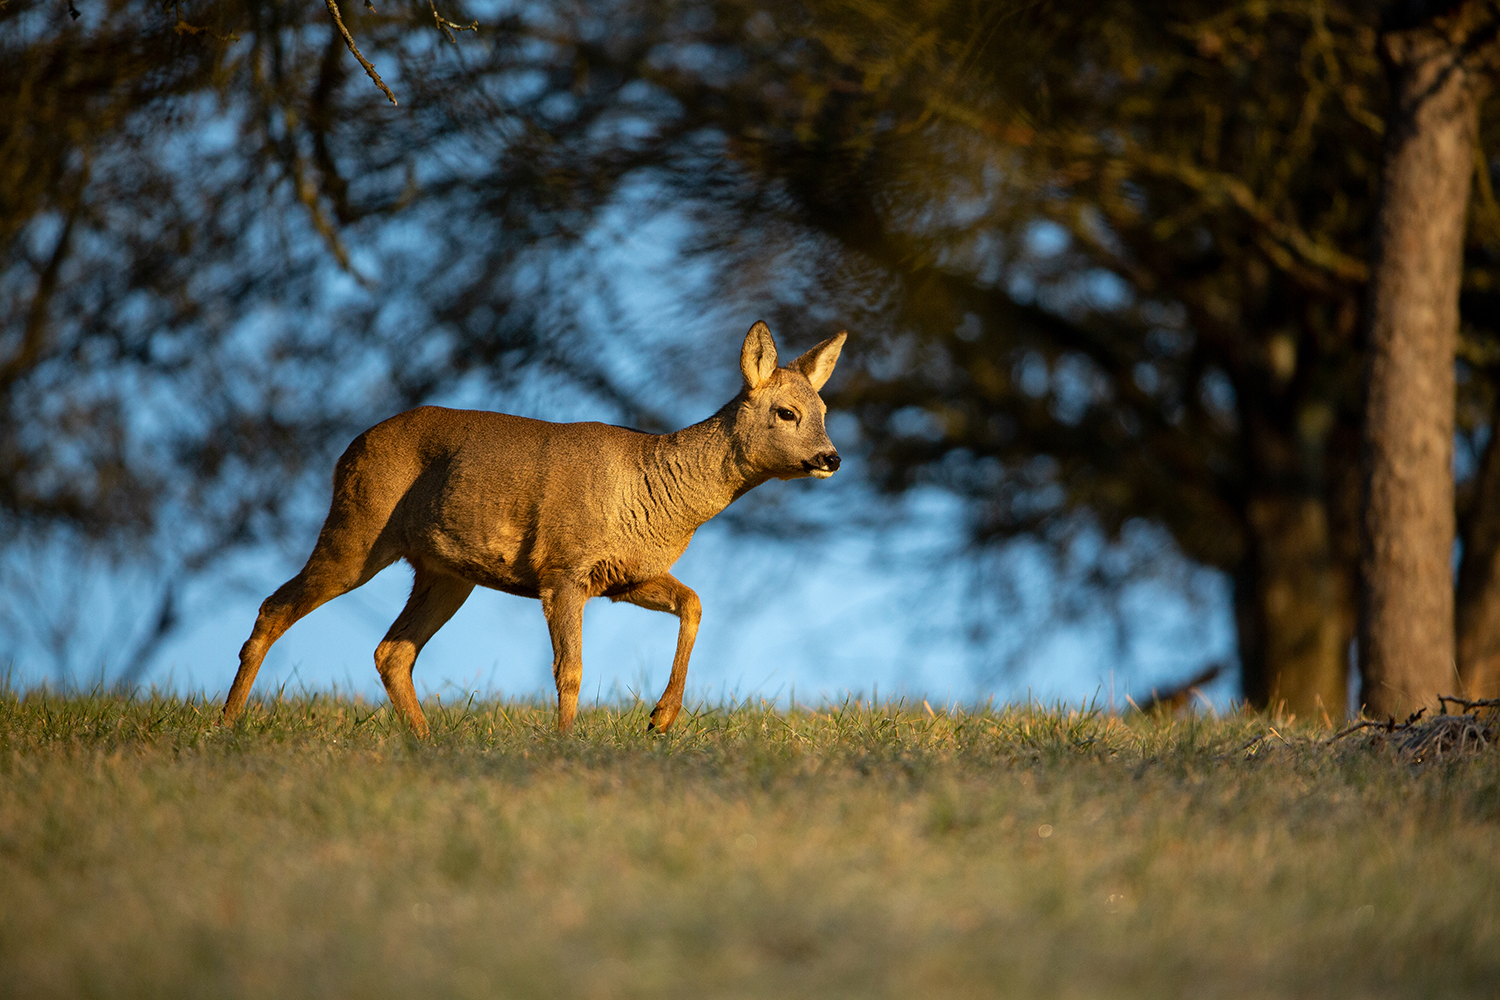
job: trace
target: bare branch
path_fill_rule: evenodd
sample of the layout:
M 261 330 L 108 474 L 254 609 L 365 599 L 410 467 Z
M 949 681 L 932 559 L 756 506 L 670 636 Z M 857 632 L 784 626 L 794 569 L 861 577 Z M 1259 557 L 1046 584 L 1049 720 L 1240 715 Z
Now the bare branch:
M 394 106 L 399 104 L 395 95 L 383 81 L 374 67 L 359 51 L 353 38 L 344 23 L 337 5 L 336 0 L 324 0 L 333 20 L 343 37 L 348 48 L 372 80 L 384 93 Z
M 61 268 L 69 253 L 74 229 L 82 207 L 81 193 L 87 181 L 87 170 L 79 180 L 65 224 L 49 259 L 38 278 L 37 288 L 30 307 L 21 341 L 14 353 L 0 361 L 0 391 L 6 391 L 36 364 L 41 356 L 49 329 L 49 310 L 58 287 Z
M 1440 710 L 1446 711 L 1446 704 L 1450 703 L 1460 706 L 1466 711 L 1472 713 L 1474 709 L 1481 708 L 1500 709 L 1500 699 L 1469 699 L 1451 695 L 1447 696 L 1438 696 Z
M 196 26 L 189 23 L 180 17 L 174 27 L 174 32 L 179 35 L 193 35 L 206 34 L 215 40 L 224 43 L 230 43 L 238 41 L 240 37 L 237 33 L 232 32 L 227 35 L 221 34 L 206 26 Z
M 1330 744 L 1361 730 L 1368 728 L 1380 728 L 1389 731 L 1395 728 L 1394 723 L 1381 722 L 1373 720 L 1360 720 L 1337 733 L 1326 741 Z
M 446 36 L 450 42 L 456 45 L 456 38 L 453 31 L 478 31 L 479 23 L 476 18 L 468 25 L 460 25 L 443 17 L 436 11 L 435 0 L 429 0 L 429 5 L 437 26 Z
M 174 4 L 174 9 L 177 22 L 173 29 L 176 34 L 195 36 L 202 34 L 206 34 L 218 42 L 227 44 L 239 41 L 240 36 L 236 33 L 222 34 L 207 26 L 196 26 L 189 23 L 182 17 L 181 4 Z

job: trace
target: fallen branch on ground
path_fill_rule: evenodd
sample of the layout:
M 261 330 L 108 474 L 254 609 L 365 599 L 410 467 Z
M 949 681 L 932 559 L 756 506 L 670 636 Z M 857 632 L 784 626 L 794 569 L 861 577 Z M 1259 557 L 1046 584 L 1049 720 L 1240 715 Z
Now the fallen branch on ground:
M 1500 733 L 1500 699 L 1471 700 L 1453 696 L 1439 696 L 1440 714 L 1424 720 L 1425 709 L 1419 709 L 1400 724 L 1393 717 L 1383 722 L 1365 719 L 1355 722 L 1330 738 L 1324 745 L 1329 745 L 1357 732 L 1373 729 L 1372 747 L 1388 741 L 1398 754 L 1414 763 L 1420 763 L 1434 757 L 1441 758 L 1445 753 L 1481 752 L 1497 741 Z M 1457 714 L 1446 714 L 1449 703 L 1467 710 Z

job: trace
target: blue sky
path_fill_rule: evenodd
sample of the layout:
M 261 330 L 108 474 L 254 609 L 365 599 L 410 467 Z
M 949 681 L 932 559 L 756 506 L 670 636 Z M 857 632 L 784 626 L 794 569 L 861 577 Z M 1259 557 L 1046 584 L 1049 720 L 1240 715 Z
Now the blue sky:
M 1117 624 L 1103 608 L 1074 620 L 1055 620 L 1058 581 L 1041 553 L 1021 546 L 1004 558 L 1015 589 L 1011 605 L 997 613 L 993 595 L 975 589 L 973 568 L 959 554 L 961 512 L 941 494 L 913 498 L 908 515 L 889 528 L 838 528 L 792 541 L 742 534 L 710 521 L 673 571 L 701 594 L 705 611 L 689 677 L 688 701 L 751 697 L 815 702 L 857 695 L 968 704 L 984 700 L 1102 701 L 1115 704 L 1186 676 L 1208 660 L 1232 658 L 1233 633 L 1222 579 L 1199 571 L 1187 577 L 1200 592 L 1190 601 L 1179 586 L 1147 581 L 1126 589 Z M 457 700 L 470 694 L 551 697 L 550 646 L 539 602 L 479 589 L 424 650 L 415 669 L 419 693 Z M 302 620 L 271 650 L 257 681 L 256 692 L 331 688 L 383 699 L 371 654 L 404 603 L 411 573 L 400 563 Z M 189 604 L 188 623 L 160 654 L 149 682 L 171 690 L 223 695 L 261 598 L 297 568 L 297 558 L 260 549 L 239 560 L 231 573 L 205 581 Z M 678 623 L 671 616 L 597 598 L 586 609 L 584 627 L 584 701 L 658 696 L 668 674 Z M 767 484 L 763 490 L 785 490 L 787 507 L 860 502 L 857 461 L 844 480 Z M 1220 707 L 1235 693 L 1227 676 L 1209 691 Z M 981 641 L 972 636 L 978 618 L 989 628 Z
M 908 497 L 901 517 L 842 523 L 876 501 L 860 480 L 860 460 L 845 442 L 846 466 L 833 480 L 766 484 L 761 491 L 779 491 L 785 513 L 824 525 L 809 535 L 780 539 L 735 531 L 720 521 L 705 525 L 673 572 L 703 598 L 705 613 L 689 679 L 688 700 L 754 697 L 815 702 L 854 694 L 973 704 L 987 698 L 1114 702 L 1184 678 L 1209 661 L 1233 662 L 1233 633 L 1227 586 L 1220 575 L 1179 565 L 1175 579 L 1144 579 L 1119 595 L 1114 611 L 1069 590 L 1043 550 L 1022 544 L 991 560 L 989 583 L 976 585 L 976 566 L 963 555 L 963 511 L 954 500 L 936 492 Z M 226 691 L 260 600 L 296 571 L 310 546 L 322 507 L 308 518 L 305 536 L 251 549 L 186 593 L 182 627 L 161 651 L 145 681 L 162 688 L 219 697 Z M 449 699 L 473 693 L 545 697 L 551 690 L 549 641 L 538 601 L 480 590 L 429 644 L 416 665 L 418 692 Z M 301 620 L 272 650 L 257 681 L 256 693 L 329 687 L 382 698 L 372 651 L 405 602 L 411 572 L 400 563 Z M 584 697 L 617 700 L 637 692 L 653 700 L 664 685 L 675 643 L 675 618 L 600 598 L 585 610 Z M 75 681 L 112 672 L 121 626 L 139 628 L 151 605 L 141 581 L 58 555 L 33 567 L 42 606 L 77 605 L 87 634 Z M 48 663 L 35 642 L 16 648 L 11 680 L 25 688 L 50 679 Z M 579 417 L 541 393 L 511 409 L 543 417 Z M 1220 705 L 1234 695 L 1228 676 L 1210 692 Z M 1162 543 L 1149 529 L 1141 528 L 1134 544 Z M 726 383 L 738 375 L 732 358 L 724 359 Z M 1005 602 L 996 599 L 995 579 L 1009 586 Z M 1083 605 L 1060 617 L 1064 597 Z M 321 486 L 309 503 L 326 504 L 327 486 Z
M 1113 609 L 1072 592 L 1043 552 L 1022 543 L 986 564 L 992 575 L 976 587 L 975 565 L 962 556 L 963 510 L 940 493 L 909 496 L 901 518 L 867 520 L 857 516 L 876 501 L 862 484 L 854 425 L 833 415 L 829 429 L 848 461 L 831 482 L 770 483 L 760 489 L 781 492 L 787 513 L 825 526 L 811 536 L 789 540 L 737 533 L 713 521 L 702 530 L 674 572 L 702 596 L 705 614 L 689 677 L 688 700 L 752 697 L 807 701 L 878 695 L 941 703 L 1036 699 L 1115 703 L 1189 676 L 1209 661 L 1233 662 L 1233 628 L 1224 578 L 1178 564 L 1173 580 L 1147 579 L 1121 592 Z M 757 307 L 702 287 L 708 271 L 685 266 L 677 251 L 684 227 L 668 213 L 642 221 L 627 199 L 591 235 L 587 251 L 617 309 L 596 309 L 595 323 L 614 326 L 603 340 L 621 383 L 680 425 L 705 417 L 737 389 L 739 345 Z M 173 691 L 223 695 L 261 599 L 299 568 L 322 512 L 308 507 L 306 535 L 251 549 L 189 590 L 181 628 L 159 653 L 145 682 Z M 429 644 L 416 665 L 417 691 L 449 699 L 468 695 L 547 696 L 551 693 L 550 647 L 538 602 L 480 590 Z M 401 564 L 302 620 L 270 651 L 254 690 L 263 696 L 282 688 L 338 689 L 383 698 L 371 653 L 406 599 L 410 571 Z M 675 618 L 597 599 L 585 611 L 583 698 L 656 697 L 665 682 L 675 642 Z M 52 580 L 44 602 L 79 602 L 87 634 L 75 681 L 111 672 L 121 621 L 144 613 L 139 580 L 57 558 L 42 561 L 42 574 L 96 574 L 101 582 Z M 613 416 L 565 387 L 534 379 L 500 397 L 480 384 L 455 385 L 432 402 L 500 409 L 555 421 Z M 12 681 L 23 688 L 49 680 L 48 662 L 34 640 L 13 647 Z M 328 309 L 361 290 L 345 275 L 330 271 Z M 396 228 L 386 233 L 421 254 L 420 231 Z M 1234 678 L 1226 676 L 1210 690 L 1219 705 L 1234 695 Z M 322 470 L 307 503 L 327 504 L 327 471 Z M 1142 527 L 1130 543 L 1150 547 L 1165 543 Z M 781 342 L 783 361 L 812 345 Z M 355 250 L 354 267 L 375 274 L 379 268 Z M 845 351 L 861 350 L 856 329 Z
M 703 597 L 705 612 L 689 681 L 689 700 L 750 696 L 805 701 L 839 698 L 849 693 L 964 703 L 986 699 L 1116 700 L 1182 676 L 1233 638 L 1221 607 L 1210 607 L 1202 622 L 1183 622 L 1195 612 L 1181 601 L 1143 599 L 1132 627 L 1140 634 L 1126 657 L 1095 622 L 1058 627 L 1046 634 L 1009 670 L 996 674 L 985 670 L 989 650 L 966 641 L 960 580 L 932 568 L 881 564 L 877 540 L 855 537 L 790 546 L 709 529 L 704 530 L 674 571 Z M 550 646 L 538 601 L 478 590 L 424 651 L 415 670 L 419 692 L 451 698 L 474 692 L 524 697 L 551 693 Z M 372 698 L 383 697 L 372 659 L 373 649 L 405 601 L 411 573 L 400 565 L 301 620 L 271 651 L 256 684 L 262 695 L 282 687 L 351 690 Z M 674 617 L 600 599 L 585 610 L 584 697 L 614 700 L 637 692 L 653 700 L 665 682 L 677 634 Z M 259 599 L 242 589 L 214 600 L 161 656 L 151 680 L 179 691 L 224 692 L 234 672 L 238 647 L 248 633 Z M 1000 623 L 1001 642 L 1025 640 L 1033 622 Z M 1222 684 L 1214 692 L 1221 703 L 1233 690 Z

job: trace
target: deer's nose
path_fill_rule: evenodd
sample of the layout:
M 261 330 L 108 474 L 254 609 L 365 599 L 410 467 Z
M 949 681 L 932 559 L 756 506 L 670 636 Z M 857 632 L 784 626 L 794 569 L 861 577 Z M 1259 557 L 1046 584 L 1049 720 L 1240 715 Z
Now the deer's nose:
M 826 470 L 830 472 L 836 471 L 840 468 L 841 461 L 840 457 L 836 451 L 831 451 L 820 456 L 821 463 Z

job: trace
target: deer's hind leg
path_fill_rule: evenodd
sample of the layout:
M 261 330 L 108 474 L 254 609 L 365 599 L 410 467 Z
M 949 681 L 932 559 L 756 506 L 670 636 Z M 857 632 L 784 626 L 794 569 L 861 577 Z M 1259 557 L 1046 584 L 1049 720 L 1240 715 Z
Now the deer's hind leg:
M 668 684 L 651 714 L 648 730 L 664 731 L 672 724 L 681 709 L 689 661 L 701 618 L 701 602 L 694 591 L 669 574 L 663 574 L 644 582 L 614 598 L 649 609 L 672 613 L 680 619 L 678 643 Z
M 423 646 L 459 609 L 473 590 L 474 584 L 449 575 L 434 572 L 417 565 L 412 591 L 405 607 L 375 651 L 376 665 L 395 710 L 419 737 L 428 737 L 430 730 L 415 693 L 412 677 L 414 663 Z
M 374 546 L 358 546 L 356 551 L 332 537 L 326 525 L 303 570 L 279 588 L 261 604 L 252 633 L 239 651 L 240 664 L 222 712 L 223 722 L 233 722 L 244 709 L 251 687 L 269 649 L 293 624 L 326 602 L 362 585 L 397 558 L 395 552 L 383 555 L 372 550 Z
M 401 555 L 395 544 L 381 536 L 390 510 L 372 514 L 369 504 L 349 499 L 359 484 L 342 459 L 336 473 L 334 501 L 312 552 L 302 570 L 262 603 L 252 633 L 240 650 L 239 667 L 223 710 L 223 722 L 230 723 L 243 711 L 256 676 L 269 649 L 293 624 L 326 602 L 362 585 Z

